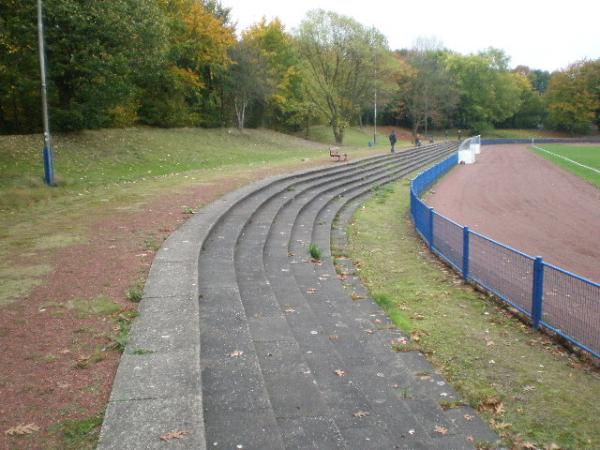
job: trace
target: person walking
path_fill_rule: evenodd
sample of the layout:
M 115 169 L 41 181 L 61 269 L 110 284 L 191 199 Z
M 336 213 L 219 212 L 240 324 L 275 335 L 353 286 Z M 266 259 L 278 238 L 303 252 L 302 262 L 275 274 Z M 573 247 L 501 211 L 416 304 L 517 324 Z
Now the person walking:
M 397 141 L 396 131 L 394 129 L 389 136 L 389 140 L 391 145 L 391 153 L 395 153 L 395 145 Z

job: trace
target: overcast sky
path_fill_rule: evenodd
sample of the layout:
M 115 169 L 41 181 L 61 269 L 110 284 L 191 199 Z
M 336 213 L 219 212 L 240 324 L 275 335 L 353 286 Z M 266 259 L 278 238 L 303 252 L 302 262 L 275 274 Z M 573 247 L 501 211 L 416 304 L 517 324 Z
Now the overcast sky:
M 343 0 L 222 0 L 222 4 L 232 8 L 232 17 L 238 24 L 239 31 L 258 21 L 264 16 L 268 19 L 280 17 L 289 32 L 296 28 L 308 10 L 320 8 L 350 16 L 367 26 L 374 26 L 386 35 L 391 49 L 410 48 L 418 37 L 434 37 L 450 49 L 464 54 L 473 53 L 491 46 L 502 49 L 510 56 L 512 67 L 522 64 L 534 68 L 552 71 L 564 68 L 569 64 L 584 58 L 595 59 L 600 57 L 600 0 L 545 0 L 445 0 L 403 1 L 369 0 L 365 1 Z

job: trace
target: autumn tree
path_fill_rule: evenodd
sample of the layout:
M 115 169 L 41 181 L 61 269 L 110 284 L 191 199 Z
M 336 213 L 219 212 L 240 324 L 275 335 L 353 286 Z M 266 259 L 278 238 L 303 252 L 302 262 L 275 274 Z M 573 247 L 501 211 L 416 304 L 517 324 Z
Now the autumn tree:
M 572 64 L 565 70 L 553 74 L 546 94 L 546 99 L 549 112 L 549 122 L 552 127 L 568 131 L 572 133 L 589 133 L 594 126 L 600 125 L 600 58 L 592 61 L 582 61 Z
M 230 63 L 229 50 L 235 43 L 233 29 L 224 23 L 224 19 L 217 16 L 201 2 L 193 0 L 162 0 L 160 4 L 167 22 L 168 32 L 167 48 L 165 54 L 160 60 L 160 66 L 144 78 L 144 91 L 151 91 L 152 95 L 144 96 L 141 111 L 142 120 L 149 124 L 165 126 L 212 124 L 214 114 L 213 109 L 217 109 L 218 97 L 218 87 L 215 82 L 216 78 L 225 72 Z M 218 7 L 212 4 L 213 9 Z
M 345 130 L 357 116 L 366 95 L 372 96 L 375 71 L 375 55 L 379 52 L 387 50 L 386 38 L 374 28 L 366 28 L 351 18 L 334 13 L 321 10 L 309 11 L 298 29 L 297 38 L 300 54 L 302 59 L 305 82 L 305 90 L 307 97 L 328 120 L 337 143 L 342 143 Z
M 265 65 L 265 77 L 258 82 L 270 83 L 268 94 L 254 103 L 252 122 L 257 125 L 267 126 L 278 129 L 294 129 L 304 121 L 305 111 L 305 101 L 302 90 L 303 81 L 300 66 L 300 58 L 293 37 L 287 33 L 281 21 L 277 19 L 267 22 L 264 18 L 259 22 L 242 33 L 243 42 L 255 48 L 260 54 L 261 60 Z
M 444 61 L 447 51 L 440 45 L 433 46 L 427 42 L 421 41 L 410 51 L 399 57 L 406 62 L 407 66 L 398 79 L 399 91 L 399 112 L 408 118 L 412 126 L 412 132 L 415 138 L 422 128 L 426 134 L 430 124 L 447 122 L 450 115 L 458 102 L 458 93 L 453 79 L 447 69 Z
M 520 106 L 513 116 L 509 118 L 501 124 L 501 127 L 518 128 L 535 128 L 543 124 L 546 117 L 546 109 L 542 95 L 534 86 L 532 82 L 531 72 L 522 70 L 519 67 L 512 71 L 515 81 L 521 86 Z

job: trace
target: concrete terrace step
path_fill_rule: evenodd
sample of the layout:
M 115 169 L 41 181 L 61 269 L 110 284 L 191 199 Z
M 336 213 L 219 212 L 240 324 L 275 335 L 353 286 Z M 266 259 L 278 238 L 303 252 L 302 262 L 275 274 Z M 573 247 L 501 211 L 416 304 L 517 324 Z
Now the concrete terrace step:
M 169 448 L 284 449 L 473 448 L 466 438 L 470 434 L 477 440 L 496 440 L 496 436 L 478 419 L 464 424 L 463 414 L 477 415 L 469 409 L 442 411 L 439 400 L 459 398 L 419 353 L 392 353 L 390 342 L 400 334 L 371 299 L 351 301 L 351 291 L 367 296 L 357 277 L 351 274 L 341 284 L 329 253 L 331 239 L 339 248 L 346 241 L 343 230 L 356 207 L 377 186 L 388 183 L 457 149 L 451 145 L 436 145 L 270 179 L 241 189 L 204 209 L 164 243 L 153 265 L 130 343 L 120 365 L 103 426 L 99 449 L 164 448 L 159 436 L 170 431 L 187 431 L 185 438 L 169 444 Z M 322 265 L 309 262 L 308 243 L 316 242 L 325 254 Z M 415 375 L 424 371 L 432 373 L 431 381 L 422 381 Z M 153 351 L 142 356 L 134 353 L 138 347 Z M 435 426 L 446 426 L 448 434 L 435 433 Z

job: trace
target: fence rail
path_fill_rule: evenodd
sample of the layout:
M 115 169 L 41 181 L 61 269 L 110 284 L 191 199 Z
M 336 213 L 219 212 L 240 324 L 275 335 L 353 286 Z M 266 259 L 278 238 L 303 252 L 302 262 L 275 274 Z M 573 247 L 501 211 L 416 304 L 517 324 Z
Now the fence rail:
M 461 274 L 465 280 L 479 285 L 509 304 L 531 319 L 532 326 L 537 329 L 541 326 L 561 336 L 576 346 L 600 359 L 600 284 L 545 262 L 542 257 L 534 257 L 471 230 L 437 213 L 420 198 L 437 180 L 458 164 L 458 152 L 443 161 L 421 173 L 411 181 L 410 198 L 411 213 L 416 229 L 431 250 Z

